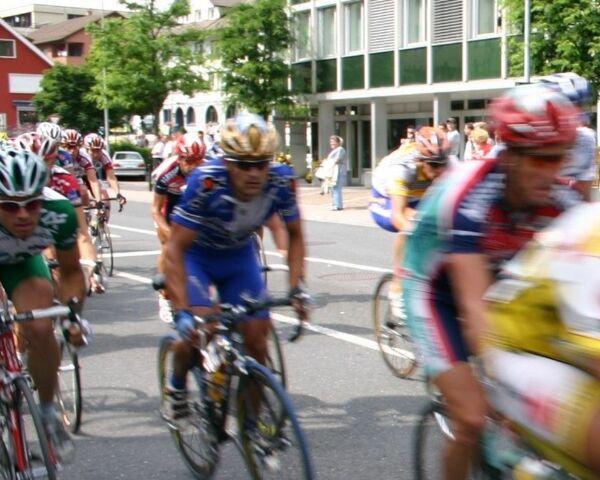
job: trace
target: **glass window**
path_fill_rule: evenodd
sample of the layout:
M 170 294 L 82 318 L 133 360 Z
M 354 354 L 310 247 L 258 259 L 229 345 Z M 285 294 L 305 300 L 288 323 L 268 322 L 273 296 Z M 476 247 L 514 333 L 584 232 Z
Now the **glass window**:
M 345 14 L 345 52 L 350 53 L 361 52 L 363 49 L 363 26 L 362 15 L 363 9 L 362 2 L 353 2 L 344 6 Z
M 319 50 L 318 48 L 320 58 L 335 56 L 337 52 L 336 45 L 336 40 L 335 7 L 320 9 L 318 12 Z
M 295 40 L 294 44 L 295 52 L 295 59 L 298 60 L 308 58 L 310 58 L 310 12 L 301 12 L 294 15 L 294 29 Z
M 405 0 L 404 19 L 405 44 L 421 43 L 426 41 L 426 0 Z
M 37 121 L 37 115 L 35 110 L 31 108 L 18 108 L 17 112 L 18 116 L 18 125 L 21 126 L 30 125 L 34 125 Z
M 498 18 L 497 17 L 498 8 L 496 0 L 473 0 L 473 32 L 474 36 L 480 35 L 493 34 L 498 32 L 496 27 Z
M 0 40 L 0 57 L 16 58 L 15 44 L 15 40 Z
M 170 122 L 172 117 L 171 116 L 171 110 L 169 109 L 164 109 L 163 112 L 163 122 Z
M 83 43 L 69 43 L 68 46 L 68 56 L 73 57 L 79 57 L 83 56 Z

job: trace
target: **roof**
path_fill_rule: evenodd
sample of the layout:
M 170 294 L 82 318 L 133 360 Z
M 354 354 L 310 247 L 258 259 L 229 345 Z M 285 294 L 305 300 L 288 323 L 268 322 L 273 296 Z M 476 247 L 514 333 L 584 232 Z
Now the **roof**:
M 231 7 L 241 3 L 244 3 L 244 0 L 212 0 L 213 5 L 219 7 Z
M 221 18 L 214 20 L 206 20 L 202 21 L 183 24 L 173 27 L 170 31 L 175 34 L 181 33 L 192 29 L 197 30 L 211 30 L 223 26 L 226 22 L 222 16 Z
M 53 66 L 53 61 L 48 57 L 39 49 L 36 46 L 7 23 L 4 20 L 0 19 L 0 25 L 5 29 L 30 50 L 39 57 L 50 66 Z
M 30 33 L 29 37 L 33 43 L 38 45 L 62 40 L 83 29 L 91 23 L 97 22 L 102 18 L 102 14 L 98 13 L 94 13 L 94 14 L 83 16 L 44 26 Z M 103 17 L 108 17 L 112 15 L 122 15 L 118 12 L 107 12 Z

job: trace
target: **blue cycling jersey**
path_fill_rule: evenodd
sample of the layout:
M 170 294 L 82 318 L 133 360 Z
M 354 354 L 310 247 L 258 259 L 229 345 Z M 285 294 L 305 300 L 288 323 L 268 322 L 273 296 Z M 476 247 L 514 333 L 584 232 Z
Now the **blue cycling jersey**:
M 72 155 L 67 151 L 59 147 L 57 154 L 57 159 L 56 164 L 60 167 L 64 168 L 68 170 L 72 169 L 74 166 L 74 161 Z
M 238 249 L 249 243 L 252 233 L 265 223 L 274 213 L 278 212 L 286 223 L 299 219 L 299 211 L 296 199 L 295 182 L 295 175 L 289 166 L 275 163 L 271 164 L 268 179 L 262 194 L 247 203 L 234 198 L 227 169 L 222 159 L 213 159 L 196 169 L 188 177 L 187 186 L 179 204 L 175 208 L 171 216 L 171 221 L 199 232 L 195 242 L 191 250 L 201 251 L 206 249 L 219 250 Z

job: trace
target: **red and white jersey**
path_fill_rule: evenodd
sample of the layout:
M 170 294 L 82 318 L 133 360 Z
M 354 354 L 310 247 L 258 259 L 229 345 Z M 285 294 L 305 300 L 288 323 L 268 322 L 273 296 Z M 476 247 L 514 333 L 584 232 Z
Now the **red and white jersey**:
M 70 173 L 66 170 L 55 165 L 51 170 L 50 173 L 47 186 L 67 198 L 74 207 L 80 207 L 82 204 L 81 194 L 79 185 L 75 176 Z

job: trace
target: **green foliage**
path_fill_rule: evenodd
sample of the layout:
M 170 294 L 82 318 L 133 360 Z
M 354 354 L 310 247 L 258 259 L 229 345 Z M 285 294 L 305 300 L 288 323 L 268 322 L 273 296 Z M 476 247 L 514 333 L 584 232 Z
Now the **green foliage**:
M 573 71 L 585 77 L 592 82 L 597 90 L 600 85 L 600 3 L 596 0 L 531 0 L 531 33 L 530 37 L 531 65 L 531 75 L 537 75 Z M 524 20 L 524 0 L 501 0 L 509 13 L 509 30 L 522 35 Z M 516 67 L 523 65 L 523 48 L 520 42 L 521 48 L 510 48 L 510 65 Z
M 109 105 L 118 105 L 129 114 L 154 115 L 156 124 L 161 107 L 170 91 L 180 91 L 187 95 L 206 88 L 206 83 L 195 66 L 201 65 L 202 59 L 192 46 L 205 36 L 202 31 L 178 25 L 177 19 L 189 13 L 188 0 L 174 0 L 166 10 L 158 10 L 154 0 L 150 0 L 146 3 L 139 3 L 125 0 L 121 2 L 133 13 L 127 18 L 117 18 L 107 19 L 103 24 L 90 25 L 89 30 L 94 40 L 88 61 L 98 80 L 93 89 L 93 95 L 100 102 L 104 101 L 105 90 Z M 106 90 L 102 80 L 106 72 Z
M 217 49 L 222 62 L 222 71 L 224 90 L 228 96 L 230 104 L 242 105 L 266 117 L 274 109 L 294 105 L 288 86 L 290 67 L 285 58 L 293 40 L 290 22 L 286 13 L 286 0 L 256 0 L 255 2 L 238 4 L 227 12 L 227 25 L 221 29 L 217 45 Z
M 96 103 L 90 96 L 90 92 L 95 82 L 93 74 L 86 67 L 64 65 L 56 62 L 51 69 L 47 70 L 41 82 L 41 91 L 35 95 L 34 102 L 37 110 L 41 115 L 42 119 L 46 119 L 51 114 L 56 113 L 61 116 L 60 124 L 66 128 L 75 128 L 82 131 L 96 131 L 103 123 L 103 113 Z

